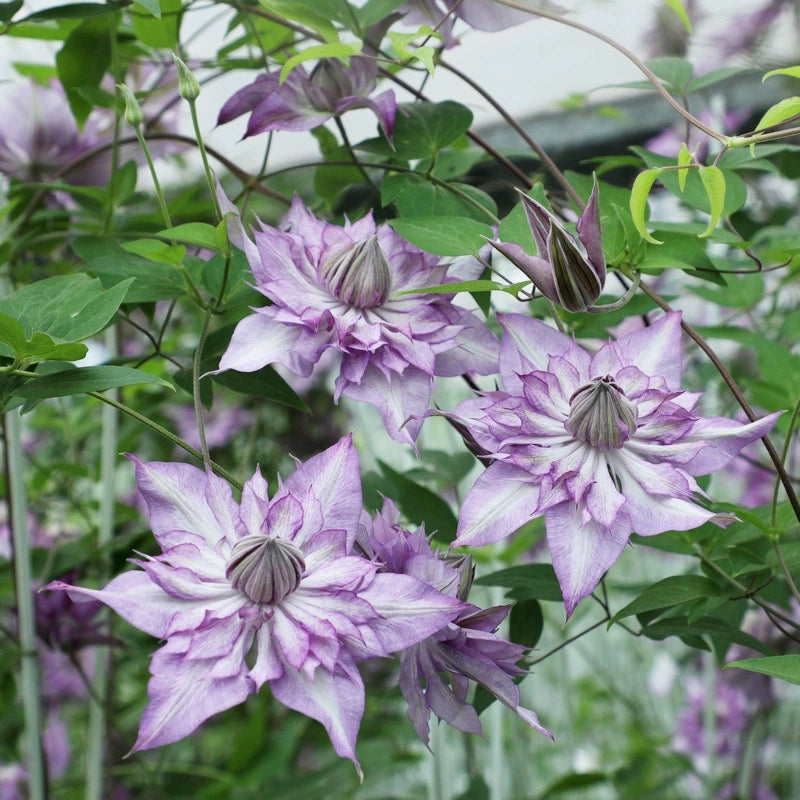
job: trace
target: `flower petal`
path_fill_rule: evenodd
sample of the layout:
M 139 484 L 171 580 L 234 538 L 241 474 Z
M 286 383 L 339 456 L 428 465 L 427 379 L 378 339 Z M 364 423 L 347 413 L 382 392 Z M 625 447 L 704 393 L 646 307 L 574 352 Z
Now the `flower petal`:
M 619 514 L 613 525 L 607 528 L 594 521 L 583 508 L 572 501 L 567 501 L 549 509 L 545 515 L 547 539 L 552 558 L 554 569 L 560 585 L 566 608 L 566 618 L 569 619 L 578 603 L 592 592 L 602 576 L 615 562 L 628 542 L 631 529 L 625 514 Z
M 457 537 L 452 546 L 468 545 L 479 546 L 491 544 L 506 537 L 537 516 L 539 488 L 528 473 L 516 467 L 496 461 L 478 478 L 466 497 L 459 514 Z

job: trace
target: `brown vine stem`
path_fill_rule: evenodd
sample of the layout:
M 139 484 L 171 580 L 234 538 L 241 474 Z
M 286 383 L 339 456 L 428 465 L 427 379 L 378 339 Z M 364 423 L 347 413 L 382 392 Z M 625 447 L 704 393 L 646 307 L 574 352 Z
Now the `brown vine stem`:
M 681 326 L 684 331 L 700 348 L 706 354 L 717 370 L 740 406 L 750 421 L 755 422 L 757 418 L 734 378 L 705 339 L 689 323 L 682 319 Z M 763 436 L 762 440 L 783 486 L 796 517 L 800 522 L 800 502 L 781 458 L 768 436 Z M 640 287 L 645 294 L 667 313 L 675 310 L 661 296 L 642 281 Z
M 577 205 L 583 205 L 580 197 L 561 171 L 546 152 L 493 96 L 469 76 L 443 59 L 439 59 L 439 65 L 457 76 L 485 99 L 517 133 L 537 155 L 543 164 Z
M 543 10 L 528 8 L 510 0 L 495 0 L 499 3 L 510 8 L 526 12 L 534 16 L 547 19 L 574 28 L 602 41 L 618 51 L 632 62 L 648 79 L 671 107 L 692 125 L 718 141 L 725 143 L 730 137 L 716 131 L 706 125 L 689 112 L 675 100 L 656 75 L 638 56 L 616 40 L 597 30 L 561 15 Z

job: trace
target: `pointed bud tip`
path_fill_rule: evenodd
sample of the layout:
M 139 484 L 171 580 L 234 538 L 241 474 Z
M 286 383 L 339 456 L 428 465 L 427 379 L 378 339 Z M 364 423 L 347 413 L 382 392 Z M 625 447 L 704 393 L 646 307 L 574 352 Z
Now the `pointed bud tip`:
M 173 53 L 172 55 L 178 74 L 178 90 L 181 97 L 191 102 L 197 99 L 200 93 L 200 86 L 198 82 L 186 65 L 177 54 Z

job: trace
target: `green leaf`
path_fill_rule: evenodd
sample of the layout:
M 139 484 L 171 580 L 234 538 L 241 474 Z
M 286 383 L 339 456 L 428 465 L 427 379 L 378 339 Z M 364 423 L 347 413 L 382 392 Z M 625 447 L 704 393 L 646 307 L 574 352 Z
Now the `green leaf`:
M 635 180 L 631 192 L 629 204 L 632 219 L 636 229 L 645 240 L 653 244 L 662 244 L 663 242 L 654 238 L 648 231 L 645 221 L 648 195 L 654 182 L 659 176 L 659 172 L 651 168 L 640 173 Z
M 693 157 L 686 144 L 687 143 L 682 143 L 677 159 L 678 166 L 685 167 L 688 168 L 679 170 L 678 175 L 678 179 L 680 191 L 684 191 L 689 170 L 688 167 L 692 162 Z
M 796 66 L 771 70 L 764 75 L 762 79 L 762 83 L 772 76 L 779 75 L 783 75 L 800 79 L 800 65 Z
M 693 77 L 693 68 L 690 62 L 683 58 L 670 56 L 666 56 L 648 60 L 646 64 L 659 78 L 680 90 L 686 90 Z
M 794 96 L 792 97 L 783 99 L 768 109 L 764 114 L 755 129 L 757 131 L 774 126 L 778 125 L 790 118 L 800 113 L 800 96 Z
M 705 188 L 709 201 L 711 218 L 705 231 L 699 234 L 700 238 L 704 238 L 710 235 L 716 226 L 723 211 L 725 201 L 726 185 L 724 173 L 717 166 L 699 167 L 700 178 Z
M 674 11 L 689 34 L 692 34 L 692 26 L 691 21 L 682 0 L 664 0 L 665 3 Z
M 481 577 L 475 580 L 476 585 L 498 586 L 515 590 L 515 596 L 521 599 L 533 599 L 558 602 L 563 601 L 563 596 L 552 566 L 548 564 L 527 564 L 510 567 Z
M 367 0 L 360 9 L 356 9 L 356 15 L 362 29 L 366 30 L 376 23 L 387 18 L 395 10 L 407 0 Z
M 513 605 L 509 615 L 509 641 L 530 648 L 535 647 L 539 640 L 543 629 L 543 618 L 541 606 L 537 599 L 524 599 L 518 601 Z
M 310 46 L 287 60 L 281 70 L 279 81 L 282 84 L 294 68 L 305 61 L 326 58 L 339 58 L 348 63 L 349 57 L 359 55 L 361 51 L 361 43 L 352 43 L 348 44 L 337 42 Z
M 108 14 L 116 10 L 112 5 L 108 5 L 92 3 L 73 3 L 53 7 L 36 12 L 31 14 L 24 19 L 28 20 L 41 21 L 65 19 L 81 19 L 104 15 Z
M 141 42 L 149 47 L 171 49 L 175 48 L 179 39 L 180 26 L 183 16 L 182 12 L 183 6 L 182 0 L 160 0 L 160 14 L 153 17 L 137 14 L 132 14 L 133 28 L 137 37 Z
M 99 391 L 131 385 L 150 384 L 173 388 L 168 381 L 145 371 L 121 366 L 96 366 L 73 368 L 49 374 L 40 378 L 31 379 L 13 393 L 28 400 L 36 400 Z
M 487 225 L 466 217 L 431 216 L 427 217 L 406 217 L 388 221 L 393 229 L 401 236 L 427 252 L 443 256 L 476 255 L 485 242 L 484 238 L 492 235 L 491 228 Z
M 220 250 L 215 226 L 205 223 L 195 222 L 180 225 L 159 231 L 158 235 L 167 239 L 178 241 L 216 251 Z
M 419 525 L 424 523 L 427 535 L 436 532 L 436 538 L 444 542 L 452 542 L 456 537 L 457 520 L 449 506 L 436 494 L 393 469 L 378 459 L 378 464 L 388 484 L 387 495 L 392 497 L 409 520 Z
M 11 352 L 23 365 L 48 360 L 58 360 L 67 361 L 78 360 L 84 357 L 88 349 L 85 345 L 73 342 L 63 343 L 57 343 L 48 334 L 38 331 L 34 332 L 28 339 L 25 329 L 20 322 L 4 313 L 0 313 L 0 343 L 7 345 Z M 8 351 L 0 346 L 0 354 L 7 355 Z
M 79 127 L 83 125 L 92 109 L 92 104 L 85 99 L 78 90 L 84 88 L 97 88 L 110 64 L 111 53 L 108 20 L 97 17 L 92 17 L 84 20 L 69 34 L 62 47 L 56 55 L 56 62 L 59 78 L 66 92 L 71 108 Z
M 434 57 L 436 53 L 433 47 L 424 45 L 416 47 L 410 51 L 407 46 L 417 39 L 422 38 L 426 41 L 431 37 L 442 40 L 442 35 L 435 31 L 428 25 L 424 25 L 415 33 L 402 34 L 397 32 L 389 31 L 388 35 L 391 42 L 400 59 L 418 60 L 423 63 L 430 75 L 434 75 Z
M 707 578 L 695 575 L 683 575 L 665 578 L 652 585 L 631 602 L 618 611 L 609 622 L 609 626 L 620 619 L 630 616 L 660 609 L 665 609 L 713 596 L 722 594 L 717 585 Z
M 307 405 L 291 388 L 272 366 L 267 366 L 257 371 L 248 373 L 231 370 L 212 375 L 213 380 L 218 383 L 237 392 L 266 399 L 272 402 L 310 414 L 311 410 Z
M 397 157 L 405 159 L 414 159 L 432 156 L 451 143 L 468 130 L 473 120 L 473 113 L 461 104 L 451 101 L 446 101 L 439 103 L 408 103 L 398 105 L 392 139 Z
M 657 640 L 662 640 L 671 636 L 686 637 L 698 637 L 706 635 L 728 642 L 740 644 L 766 654 L 772 654 L 774 651 L 756 638 L 721 620 L 713 617 L 706 617 L 689 624 L 687 616 L 677 616 L 659 620 L 642 628 L 642 633 L 649 638 Z
M 135 190 L 137 179 L 137 173 L 138 169 L 135 161 L 130 160 L 118 168 L 113 174 L 109 183 L 108 190 L 111 201 L 114 206 L 120 206 L 128 200 Z
M 53 337 L 67 341 L 75 341 L 87 338 L 102 330 L 113 317 L 123 300 L 132 282 L 128 280 L 104 291 L 100 281 L 82 274 L 51 277 L 25 286 L 0 300 L 0 311 L 20 321 L 27 332 L 42 331 Z
M 795 684 L 800 685 L 800 655 L 791 654 L 787 655 L 770 656 L 763 658 L 755 658 L 739 660 L 725 665 L 722 669 L 737 668 L 759 673 Z
M 538 796 L 538 800 L 546 800 L 549 798 L 560 795 L 565 791 L 574 790 L 578 790 L 601 783 L 608 782 L 609 778 L 606 774 L 598 772 L 576 772 L 563 776 L 552 783 Z
M 126 294 L 126 302 L 136 303 L 178 298 L 186 293 L 184 281 L 178 270 L 171 264 L 158 264 L 122 249 L 117 241 L 106 239 L 80 237 L 72 243 L 73 250 L 86 261 L 86 270 L 95 273 L 104 286 L 113 286 L 129 278 L 135 279 Z M 164 243 L 153 240 L 157 246 L 164 248 Z
M 15 0 L 12 2 L 6 2 L 0 3 L 0 22 L 6 23 L 10 21 L 13 17 L 23 6 L 23 0 Z
M 739 67 L 723 67 L 711 71 L 695 78 L 690 82 L 687 88 L 687 92 L 695 92 L 729 79 L 744 72 L 743 68 Z
M 139 5 L 149 12 L 154 18 L 161 19 L 161 8 L 159 0 L 132 0 L 135 4 Z
M 327 0 L 258 0 L 261 6 L 277 15 L 300 23 L 314 30 L 330 43 L 339 41 L 339 35 L 332 22 L 337 20 L 343 9 L 344 4 L 340 2 L 331 2 Z
M 497 208 L 493 199 L 483 191 L 466 183 L 435 183 L 426 176 L 418 173 L 400 173 L 387 175 L 381 183 L 381 201 L 383 206 L 393 202 L 402 217 L 437 216 L 469 217 L 483 223 L 492 223 L 496 217 Z

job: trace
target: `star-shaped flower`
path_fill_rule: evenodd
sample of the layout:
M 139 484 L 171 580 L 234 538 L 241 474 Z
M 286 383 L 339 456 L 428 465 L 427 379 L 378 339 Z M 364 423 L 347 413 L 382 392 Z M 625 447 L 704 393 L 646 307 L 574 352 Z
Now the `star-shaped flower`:
M 68 590 L 72 596 L 101 600 L 140 630 L 167 641 L 152 657 L 149 704 L 144 711 L 134 751 L 174 742 L 186 736 L 210 716 L 240 703 L 267 682 L 278 701 L 323 723 L 337 752 L 356 763 L 355 742 L 364 708 L 364 687 L 355 661 L 386 656 L 418 642 L 443 627 L 461 611 L 460 602 L 409 576 L 378 573 L 378 564 L 352 553 L 362 504 L 358 457 L 349 436 L 322 453 L 301 465 L 269 499 L 267 485 L 259 471 L 245 484 L 240 505 L 233 500 L 229 484 L 188 464 L 135 462 L 138 486 L 148 506 L 150 523 L 163 554 L 135 561 L 142 569 L 122 573 L 101 590 L 72 587 L 57 581 L 45 588 Z M 253 650 L 252 668 L 245 658 Z
M 525 654 L 526 648 L 509 642 L 495 633 L 509 612 L 510 606 L 500 606 L 483 609 L 463 601 L 461 613 L 448 625 L 400 653 L 399 686 L 408 705 L 408 715 L 419 737 L 428 744 L 430 712 L 459 730 L 483 735 L 483 731 L 477 712 L 467 700 L 470 681 L 478 682 L 534 729 L 550 737 L 551 733 L 541 726 L 536 714 L 520 705 L 520 691 L 513 678 L 524 675 L 526 671 L 517 664 Z M 380 562 L 384 571 L 414 577 L 451 596 L 466 600 L 471 585 L 473 568 L 470 559 L 441 558 L 433 552 L 422 528 L 412 533 L 399 526 L 399 510 L 391 500 L 385 499 L 382 510 L 373 518 L 364 511 L 357 546 Z
M 454 267 L 406 242 L 387 225 L 376 226 L 370 215 L 341 227 L 319 220 L 297 196 L 280 229 L 263 225 L 255 231 L 255 244 L 247 237 L 237 217 L 228 218 L 232 243 L 245 251 L 255 279 L 255 288 L 271 300 L 272 305 L 256 309 L 239 323 L 218 368 L 250 372 L 276 362 L 307 378 L 325 350 L 333 349 L 341 353 L 341 366 L 335 389 L 336 402 L 341 394 L 376 405 L 391 437 L 398 441 L 413 443 L 429 405 L 434 376 L 452 376 L 467 372 L 492 375 L 497 369 L 498 342 L 478 316 L 458 306 L 446 294 L 397 294 L 401 292 L 478 277 L 483 267 L 473 258 Z M 219 192 L 224 211 L 235 212 L 234 206 Z
M 461 403 L 452 415 L 486 454 L 496 459 L 476 481 L 461 508 L 456 545 L 485 545 L 501 540 L 529 521 L 544 514 L 549 547 L 569 617 L 580 600 L 587 596 L 621 553 L 633 531 L 646 537 L 670 530 L 690 530 L 710 521 L 725 526 L 732 517 L 715 514 L 696 502 L 702 493 L 694 477 L 715 472 L 733 459 L 742 448 L 769 432 L 779 413 L 745 425 L 729 418 L 701 418 L 694 410 L 701 394 L 681 391 L 682 360 L 680 314 L 674 311 L 646 328 L 603 345 L 593 356 L 566 336 L 539 321 L 519 315 L 503 315 L 500 369 L 504 389 Z

